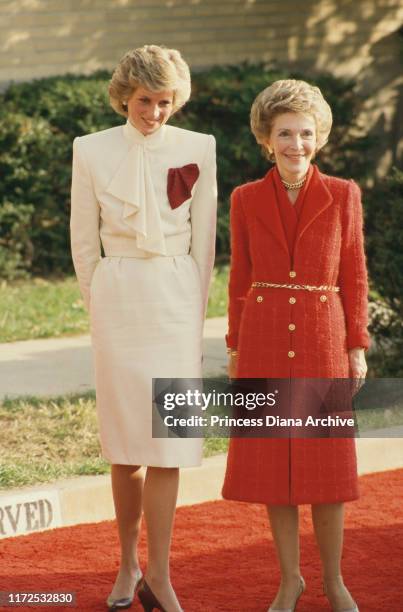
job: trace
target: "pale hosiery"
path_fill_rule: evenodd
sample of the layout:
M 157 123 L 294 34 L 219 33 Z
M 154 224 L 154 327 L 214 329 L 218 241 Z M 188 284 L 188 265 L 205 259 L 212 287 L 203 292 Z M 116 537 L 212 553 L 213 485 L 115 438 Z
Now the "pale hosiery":
M 344 584 L 341 572 L 341 561 L 343 545 L 344 515 L 344 503 L 336 503 L 334 504 L 322 504 L 312 505 L 312 517 L 315 535 L 318 545 L 322 563 L 323 573 L 323 584 L 333 610 L 353 610 L 355 605 L 354 601 Z
M 271 505 L 267 507 L 270 524 L 280 566 L 281 580 L 279 588 L 275 598 L 270 604 L 273 609 L 292 609 L 296 598 L 300 589 L 300 572 L 299 565 L 300 561 L 298 513 L 298 506 L 284 505 Z
M 112 487 L 121 548 L 121 566 L 112 591 L 111 596 L 115 599 L 131 596 L 134 582 L 138 568 L 137 546 L 143 510 L 147 527 L 148 557 L 146 579 L 151 589 L 164 608 L 170 612 L 180 612 L 181 608 L 171 585 L 169 573 L 169 554 L 179 481 L 179 469 L 148 467 L 144 481 L 139 466 L 112 465 Z
M 137 546 L 141 523 L 142 511 L 143 477 L 139 466 L 119 465 L 111 465 L 112 490 L 121 550 L 121 560 L 120 567 L 111 595 L 114 600 L 131 596 L 134 583 L 139 566 L 137 552 Z
M 148 557 L 147 570 L 145 576 L 147 583 L 160 603 L 167 612 L 181 612 L 182 610 L 171 584 L 169 569 L 169 556 L 173 523 L 177 499 L 179 480 L 179 468 L 159 468 L 149 467 L 146 474 L 143 497 L 143 506 L 145 519 L 147 527 Z
M 312 520 L 321 558 L 323 570 L 323 581 L 325 589 L 333 610 L 341 610 L 354 609 L 355 602 L 344 585 L 341 573 L 341 561 L 343 542 L 344 514 L 344 503 L 337 504 L 322 504 L 312 505 Z M 299 551 L 298 506 L 276 506 L 272 505 L 267 507 L 273 537 L 279 561 L 281 574 L 281 581 L 279 589 L 275 598 L 271 604 L 271 608 L 292 608 L 300 585 Z

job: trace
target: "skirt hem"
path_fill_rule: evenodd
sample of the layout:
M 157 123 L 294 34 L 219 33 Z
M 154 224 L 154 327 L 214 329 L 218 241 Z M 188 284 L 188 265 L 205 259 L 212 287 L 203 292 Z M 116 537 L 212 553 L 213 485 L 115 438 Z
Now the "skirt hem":
M 177 461 L 145 461 L 134 461 L 134 462 L 126 460 L 122 461 L 116 460 L 112 460 L 109 456 L 102 455 L 103 459 L 105 459 L 109 464 L 114 465 L 127 465 L 145 467 L 173 468 L 184 468 L 201 467 L 202 463 L 202 459 L 197 461 L 181 462 L 179 465 Z
M 258 499 L 252 496 L 249 497 L 245 496 L 229 494 L 222 492 L 222 498 L 227 501 L 250 503 L 269 505 L 288 505 L 292 506 L 307 505 L 325 504 L 338 503 L 344 503 L 358 500 L 360 496 L 357 494 L 335 498 L 326 497 L 326 499 L 312 499 L 302 498 L 299 500 L 289 500 L 279 501 L 278 498 L 274 501 L 268 498 L 264 499 L 260 498 Z

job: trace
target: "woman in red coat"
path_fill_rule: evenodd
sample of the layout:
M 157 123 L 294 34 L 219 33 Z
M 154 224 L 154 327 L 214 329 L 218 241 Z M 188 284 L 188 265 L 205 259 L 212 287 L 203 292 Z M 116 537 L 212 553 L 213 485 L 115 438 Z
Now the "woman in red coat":
M 364 378 L 367 370 L 364 353 L 370 344 L 367 329 L 367 277 L 363 244 L 360 190 L 353 181 L 323 175 L 311 161 L 315 154 L 327 141 L 332 121 L 331 111 L 318 88 L 301 81 L 282 80 L 274 83 L 259 94 L 251 109 L 251 127 L 257 141 L 275 165 L 264 178 L 235 188 L 231 202 L 231 266 L 229 290 L 229 327 L 227 345 L 230 356 L 229 373 L 232 378 Z M 281 571 L 281 583 L 270 610 L 292 611 L 305 586 L 299 567 L 298 508 L 300 504 L 311 504 L 313 524 L 323 566 L 324 590 L 334 611 L 357 612 L 358 608 L 343 582 L 341 571 L 344 502 L 358 498 L 355 443 L 353 438 L 233 438 L 230 443 L 223 498 L 266 504 Z

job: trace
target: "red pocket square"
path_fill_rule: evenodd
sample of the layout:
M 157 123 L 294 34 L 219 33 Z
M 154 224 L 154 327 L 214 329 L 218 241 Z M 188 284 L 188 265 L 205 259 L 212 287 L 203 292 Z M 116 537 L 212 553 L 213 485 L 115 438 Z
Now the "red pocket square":
M 172 209 L 175 209 L 191 197 L 191 191 L 200 173 L 197 164 L 191 163 L 179 168 L 170 168 L 168 171 L 168 182 L 167 189 L 169 202 Z

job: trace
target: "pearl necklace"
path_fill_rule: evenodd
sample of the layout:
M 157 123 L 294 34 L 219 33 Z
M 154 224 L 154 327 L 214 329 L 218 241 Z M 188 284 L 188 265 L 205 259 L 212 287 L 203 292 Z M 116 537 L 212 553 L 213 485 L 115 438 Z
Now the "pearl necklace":
M 294 190 L 298 189 L 302 187 L 306 181 L 307 177 L 307 175 L 305 175 L 302 179 L 294 183 L 292 183 L 288 182 L 283 179 L 280 179 L 287 190 Z

